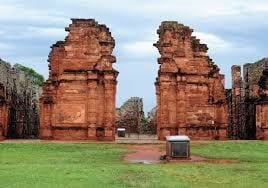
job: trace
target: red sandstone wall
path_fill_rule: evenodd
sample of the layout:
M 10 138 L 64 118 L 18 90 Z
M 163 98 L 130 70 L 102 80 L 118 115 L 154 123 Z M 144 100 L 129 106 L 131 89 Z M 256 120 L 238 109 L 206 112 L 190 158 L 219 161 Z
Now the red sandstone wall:
M 7 109 L 5 104 L 0 104 L 0 140 L 3 140 L 6 136 L 7 132 L 6 134 L 8 119 L 8 109 Z
M 268 104 L 263 103 L 261 104 L 257 104 L 256 107 L 256 138 L 259 139 L 268 139 Z
M 158 49 L 161 56 L 158 60 L 159 65 L 160 64 L 158 76 L 156 82 L 157 107 L 156 118 L 159 139 L 164 139 L 168 135 L 185 134 L 194 139 L 225 139 L 227 126 L 227 108 L 225 99 L 223 82 L 225 77 L 219 73 L 219 69 L 206 54 L 208 47 L 204 44 L 200 44 L 199 40 L 191 35 L 193 30 L 188 27 L 176 22 L 162 22 L 158 31 L 159 39 L 155 45 Z
M 8 109 L 6 103 L 5 88 L 1 83 L 0 86 L 0 140 L 6 139 L 5 138 L 7 135 L 8 119 Z
M 111 55 L 115 43 L 108 28 L 104 25 L 98 24 L 95 20 L 87 19 L 72 19 L 72 23 L 66 29 L 69 33 L 64 42 L 60 41 L 53 45 L 49 58 L 49 65 L 50 71 L 49 78 L 43 88 L 44 92 L 41 101 L 40 138 L 45 139 L 82 140 L 114 140 L 115 112 L 116 79 L 118 72 L 111 67 L 115 61 L 115 57 Z

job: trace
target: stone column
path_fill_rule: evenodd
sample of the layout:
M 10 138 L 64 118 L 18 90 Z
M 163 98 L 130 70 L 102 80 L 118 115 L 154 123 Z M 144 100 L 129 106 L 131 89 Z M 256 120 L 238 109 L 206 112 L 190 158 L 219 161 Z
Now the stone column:
M 97 97 L 98 99 L 97 92 L 97 86 L 98 88 L 97 80 L 91 79 L 93 80 L 88 80 L 88 96 L 87 109 L 88 117 L 87 115 L 88 127 L 88 139 L 96 140 L 96 134 L 97 116 Z
M 177 100 L 177 91 L 176 76 L 174 80 L 173 75 L 169 76 L 171 77 L 169 88 L 169 93 L 167 99 L 168 97 L 168 107 L 169 111 L 168 118 L 168 126 L 170 130 L 170 134 L 172 135 L 176 135 L 178 134 L 177 121 L 177 105 L 175 105 Z
M 54 105 L 50 103 L 46 104 L 45 101 L 44 102 L 42 98 L 40 105 L 41 103 L 40 110 L 41 108 L 40 115 L 40 125 L 43 125 L 40 127 L 40 131 L 39 136 L 41 139 L 48 139 L 52 138 L 53 134 L 51 129 L 51 125 L 52 109 L 52 105 Z
M 161 81 L 161 77 L 160 79 L 160 83 L 159 87 L 160 91 L 160 100 L 159 100 L 161 105 L 157 105 L 161 108 L 159 108 L 157 113 L 160 114 L 159 123 L 158 125 L 159 129 L 158 136 L 161 140 L 165 139 L 165 137 L 170 135 L 171 134 L 170 130 L 169 113 L 169 107 L 171 107 L 169 101 L 169 97 L 170 91 L 169 93 L 170 87 L 170 82 L 168 81 Z
M 178 130 L 178 134 L 187 135 L 186 115 L 186 84 L 185 77 L 183 76 L 177 76 L 177 104 L 176 102 L 177 108 L 177 118 Z
M 242 132 L 245 132 L 241 129 L 243 129 L 242 121 L 243 117 L 245 114 L 240 112 L 242 112 L 242 95 L 241 91 L 242 87 L 241 68 L 240 66 L 234 65 L 231 67 L 232 79 L 232 97 L 231 101 L 230 118 L 229 117 L 231 125 L 229 126 L 230 130 L 231 138 L 235 139 L 239 139 L 243 138 Z
M 116 86 L 115 81 L 113 80 L 105 80 L 105 86 L 104 84 L 105 94 L 105 120 L 104 124 L 105 128 L 105 139 L 110 140 L 114 140 L 114 136 L 115 132 L 114 128 L 115 126 L 115 96 L 116 90 L 115 92 Z
M 156 105 L 157 103 L 156 108 L 156 122 L 158 137 L 159 137 L 160 130 L 161 120 L 162 116 L 161 118 L 161 110 L 162 112 L 161 108 L 162 104 L 161 106 L 161 95 L 160 88 L 158 80 L 158 78 L 155 83 L 156 91 Z

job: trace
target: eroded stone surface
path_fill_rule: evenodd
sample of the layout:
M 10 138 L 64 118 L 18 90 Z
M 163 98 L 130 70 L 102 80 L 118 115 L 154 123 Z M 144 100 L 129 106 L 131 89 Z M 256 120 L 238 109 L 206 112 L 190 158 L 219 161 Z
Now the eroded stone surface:
M 157 116 L 156 120 L 158 131 L 158 135 L 159 139 L 165 139 L 165 136 L 181 134 L 185 134 L 194 139 L 225 139 L 227 135 L 227 108 L 224 90 L 224 75 L 219 73 L 219 69 L 207 55 L 208 48 L 192 35 L 193 30 L 188 27 L 173 21 L 162 22 L 158 30 L 159 39 L 155 45 L 158 49 L 161 56 L 157 61 L 160 65 L 157 80 L 156 78 L 157 112 Z
M 66 29 L 69 33 L 64 41 L 59 41 L 51 47 L 52 49 L 49 55 L 49 78 L 44 85 L 43 90 L 43 94 L 41 98 L 40 139 L 46 139 L 77 140 L 114 140 L 115 132 L 115 107 L 116 79 L 118 72 L 111 66 L 116 60 L 112 53 L 115 43 L 114 39 L 109 30 L 105 25 L 99 24 L 93 19 L 72 19 L 72 23 Z
M 132 97 L 126 101 L 121 107 L 116 110 L 116 127 L 119 128 L 124 128 L 126 129 L 126 133 L 140 133 L 141 129 L 141 122 L 144 117 L 143 106 L 143 102 L 142 98 L 136 97 Z
M 232 93 L 230 102 L 229 115 L 229 130 L 230 138 L 237 139 L 268 139 L 268 59 L 265 58 L 254 63 L 248 64 L 243 65 L 243 79 L 241 73 L 241 67 L 236 65 L 232 66 Z
M 37 137 L 39 124 L 38 117 L 38 109 L 37 107 L 40 89 L 39 85 L 34 84 L 33 79 L 25 74 L 25 72 L 21 71 L 14 66 L 12 67 L 9 63 L 4 61 L 0 59 L 0 139 L 11 138 L 33 138 Z
M 146 131 L 147 132 L 151 134 L 156 134 L 157 130 L 156 123 L 156 107 L 152 108 L 148 113 L 147 116 Z

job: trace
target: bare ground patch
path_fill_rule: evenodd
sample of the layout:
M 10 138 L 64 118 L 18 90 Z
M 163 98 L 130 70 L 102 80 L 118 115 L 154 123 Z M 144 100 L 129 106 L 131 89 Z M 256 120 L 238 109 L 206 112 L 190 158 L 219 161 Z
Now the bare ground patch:
M 195 163 L 199 162 L 200 163 L 221 164 L 232 164 L 239 163 L 239 161 L 235 160 L 214 159 L 211 159 L 199 156 L 193 156 L 189 159 L 168 160 L 170 161 L 163 160 L 160 160 L 160 156 L 165 155 L 165 148 L 163 144 L 142 144 L 136 145 L 132 144 L 134 145 L 128 145 L 126 146 L 128 150 L 127 154 L 124 155 L 123 160 L 129 163 L 142 163 L 146 164 L 167 163 Z

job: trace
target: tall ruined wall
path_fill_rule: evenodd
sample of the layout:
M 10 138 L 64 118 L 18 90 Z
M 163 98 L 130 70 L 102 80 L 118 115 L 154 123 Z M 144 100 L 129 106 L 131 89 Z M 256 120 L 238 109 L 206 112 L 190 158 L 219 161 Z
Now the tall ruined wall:
M 257 63 L 245 64 L 243 67 L 243 80 L 241 74 L 241 67 L 236 65 L 232 66 L 232 92 L 231 99 L 229 102 L 231 107 L 229 109 L 230 112 L 229 119 L 229 137 L 233 139 L 268 139 L 268 122 L 267 118 L 268 114 L 267 108 L 268 104 L 268 58 L 263 59 L 256 62 Z
M 268 122 L 265 116 L 268 116 L 267 114 L 265 115 L 266 110 L 268 103 L 267 94 L 261 92 L 267 90 L 268 84 L 264 82 L 263 88 L 259 87 L 262 86 L 260 82 L 262 77 L 267 79 L 267 73 L 265 76 L 265 70 L 268 70 L 268 57 L 251 64 L 246 64 L 243 66 L 244 78 L 245 100 L 246 110 L 245 117 L 246 139 L 268 139 Z
M 38 132 L 39 123 L 38 118 L 38 110 L 36 105 L 38 102 L 37 98 L 39 98 L 39 92 L 36 92 L 39 90 L 39 86 L 34 84 L 32 78 L 28 77 L 23 71 L 18 70 L 10 65 L 10 64 L 0 59 L 0 139 L 3 139 L 7 137 L 12 138 L 32 138 L 37 136 Z
M 265 102 L 256 104 L 256 138 L 259 139 L 268 139 L 268 101 Z
M 244 86 L 246 90 L 246 94 L 248 98 L 252 99 L 256 98 L 255 99 L 259 98 L 259 82 L 260 78 L 263 74 L 263 70 L 267 67 L 268 67 L 268 58 L 264 58 L 254 63 L 249 63 L 244 65 L 243 68 Z
M 126 101 L 121 107 L 116 110 L 116 127 L 119 128 L 126 128 L 126 132 L 129 133 L 140 133 L 141 129 L 141 122 L 144 117 L 143 107 L 143 103 L 142 98 L 136 97 L 132 97 Z
M 259 88 L 258 93 L 259 95 L 258 100 L 256 103 L 256 107 L 255 111 L 256 115 L 255 114 L 256 128 L 256 138 L 259 139 L 268 139 L 268 59 L 264 59 L 266 60 L 263 60 L 265 65 L 262 67 L 264 68 L 258 82 Z
M 246 136 L 245 133 L 245 128 L 246 130 L 245 123 L 245 119 L 243 115 L 245 112 L 244 96 L 245 94 L 243 87 L 243 81 L 241 75 L 241 67 L 236 65 L 233 65 L 231 69 L 232 79 L 232 85 L 231 96 L 227 96 L 229 97 L 228 103 L 229 101 L 229 119 L 228 134 L 229 138 L 234 139 L 242 139 Z
M 94 19 L 72 19 L 72 23 L 65 30 L 69 32 L 64 41 L 60 41 L 53 45 L 49 57 L 49 77 L 44 86 L 40 104 L 41 115 L 40 120 L 40 139 L 74 139 L 105 140 L 114 140 L 115 114 L 115 107 L 116 79 L 118 72 L 111 67 L 116 60 L 112 53 L 115 43 L 114 39 L 106 26 L 99 24 Z
M 157 60 L 160 65 L 158 75 L 156 82 L 157 108 L 157 119 L 158 135 L 159 139 L 164 139 L 166 135 L 186 134 L 195 139 L 225 139 L 227 126 L 227 109 L 224 92 L 224 76 L 219 73 L 219 69 L 207 55 L 208 48 L 192 35 L 193 30 L 188 27 L 178 23 L 170 22 L 162 22 L 158 30 L 159 39 L 155 45 L 158 49 L 161 57 Z

